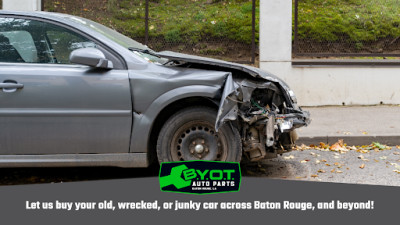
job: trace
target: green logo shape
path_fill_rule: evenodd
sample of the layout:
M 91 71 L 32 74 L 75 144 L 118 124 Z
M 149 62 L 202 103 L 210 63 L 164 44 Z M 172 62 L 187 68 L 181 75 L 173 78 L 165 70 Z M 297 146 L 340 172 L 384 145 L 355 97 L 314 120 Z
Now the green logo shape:
M 162 177 L 159 178 L 160 183 L 160 187 L 162 188 L 170 185 L 174 185 L 177 189 L 179 189 L 190 186 L 191 184 L 191 180 L 184 180 L 181 176 L 183 172 L 183 171 L 188 170 L 188 167 L 185 165 L 178 165 L 180 166 L 173 167 L 171 170 L 171 171 L 170 175 Z
M 194 194 L 210 194 L 215 193 L 236 192 L 240 190 L 241 177 L 240 164 L 236 162 L 204 161 L 205 160 L 196 160 L 192 161 L 166 162 L 161 164 L 159 176 L 160 187 L 161 191 Z

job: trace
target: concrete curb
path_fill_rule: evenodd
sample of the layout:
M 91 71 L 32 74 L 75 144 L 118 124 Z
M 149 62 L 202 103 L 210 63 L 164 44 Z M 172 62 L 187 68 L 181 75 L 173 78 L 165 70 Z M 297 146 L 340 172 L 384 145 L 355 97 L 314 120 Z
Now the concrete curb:
M 326 136 L 304 137 L 299 137 L 299 138 L 296 142 L 297 145 L 305 144 L 306 145 L 314 144 L 315 145 L 321 143 L 319 142 L 323 142 L 327 144 L 333 144 L 339 140 L 341 139 L 348 145 L 368 145 L 372 143 L 373 142 L 377 142 L 390 146 L 400 145 L 400 136 L 371 136 L 365 135 L 367 136 Z

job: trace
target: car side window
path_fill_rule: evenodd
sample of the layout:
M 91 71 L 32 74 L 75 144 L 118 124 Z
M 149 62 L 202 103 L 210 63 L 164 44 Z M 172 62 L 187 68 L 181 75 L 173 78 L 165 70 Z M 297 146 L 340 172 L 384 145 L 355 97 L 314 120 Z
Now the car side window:
M 69 63 L 69 56 L 72 51 L 77 49 L 89 47 L 96 47 L 96 44 L 79 35 L 72 33 L 67 30 L 63 29 L 58 29 L 54 27 L 46 31 L 46 35 L 50 42 L 51 50 L 58 64 L 59 63 L 65 64 Z
M 72 50 L 89 47 L 97 47 L 94 42 L 79 34 L 63 27 L 41 21 L 18 18 L 0 18 L 0 62 L 29 63 L 42 63 L 65 64 L 70 64 L 69 60 L 69 56 Z
M 12 61 L 28 62 L 31 63 L 37 62 L 38 58 L 37 57 L 37 50 L 34 44 L 33 39 L 29 32 L 23 31 L 8 31 L 4 32 L 0 32 L 0 42 L 2 53 L 3 58 Z M 11 53 L 9 52 L 10 50 L 15 52 Z M 8 57 L 12 55 L 15 57 Z M 20 54 L 16 57 L 14 56 Z

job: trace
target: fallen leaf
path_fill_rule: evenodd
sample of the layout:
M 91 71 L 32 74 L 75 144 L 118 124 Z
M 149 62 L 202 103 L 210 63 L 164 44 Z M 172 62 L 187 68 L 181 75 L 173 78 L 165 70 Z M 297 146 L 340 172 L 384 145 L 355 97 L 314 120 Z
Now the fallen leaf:
M 305 160 L 303 160 L 299 162 L 303 163 L 307 163 L 309 161 Z
M 400 152 L 393 152 L 394 155 L 400 155 Z
M 312 149 L 310 147 L 303 144 L 300 146 L 296 146 L 295 149 L 298 150 L 305 150 Z
M 314 178 L 318 177 L 318 175 L 314 174 L 310 176 Z
M 391 165 L 395 166 L 396 169 L 400 169 L 400 165 L 399 165 L 396 163 L 391 163 Z
M 296 158 L 292 155 L 287 156 L 283 157 L 283 158 L 287 160 L 289 159 L 293 159 Z
M 329 148 L 332 151 L 342 151 L 347 150 L 344 146 L 343 141 L 342 139 L 339 140 Z
M 369 159 L 364 158 L 364 156 L 363 155 L 359 155 L 358 158 L 364 161 L 369 161 Z
M 354 146 L 347 147 L 351 150 L 355 150 L 359 149 L 355 146 Z
M 382 160 L 386 160 L 387 158 L 387 156 L 378 157 Z
M 369 151 L 364 149 L 358 149 L 357 152 L 365 154 L 365 153 L 369 153 Z
M 324 143 L 325 142 L 320 142 L 320 147 L 324 149 L 331 147 L 329 145 Z
M 372 142 L 371 147 L 376 148 L 380 150 L 391 149 L 389 146 L 382 144 L 378 142 Z
M 362 164 L 359 168 L 364 169 L 365 165 L 366 164 Z
M 337 169 L 336 173 L 344 173 L 342 171 L 338 170 Z
M 320 169 L 316 172 L 321 173 L 325 173 L 327 171 Z

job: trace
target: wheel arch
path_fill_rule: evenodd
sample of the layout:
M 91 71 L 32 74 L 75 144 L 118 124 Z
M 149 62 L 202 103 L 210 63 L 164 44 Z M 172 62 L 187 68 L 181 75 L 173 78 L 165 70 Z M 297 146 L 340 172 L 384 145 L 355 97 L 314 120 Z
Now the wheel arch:
M 157 138 L 162 126 L 168 119 L 171 116 L 177 111 L 181 109 L 197 105 L 198 106 L 209 106 L 218 109 L 219 102 L 212 100 L 217 99 L 221 91 L 220 87 L 214 86 L 193 85 L 191 86 L 181 87 L 170 91 L 158 97 L 143 113 L 133 111 L 133 118 L 132 133 L 130 147 L 130 152 L 144 152 L 148 153 L 148 159 L 151 163 L 156 157 L 156 146 Z

